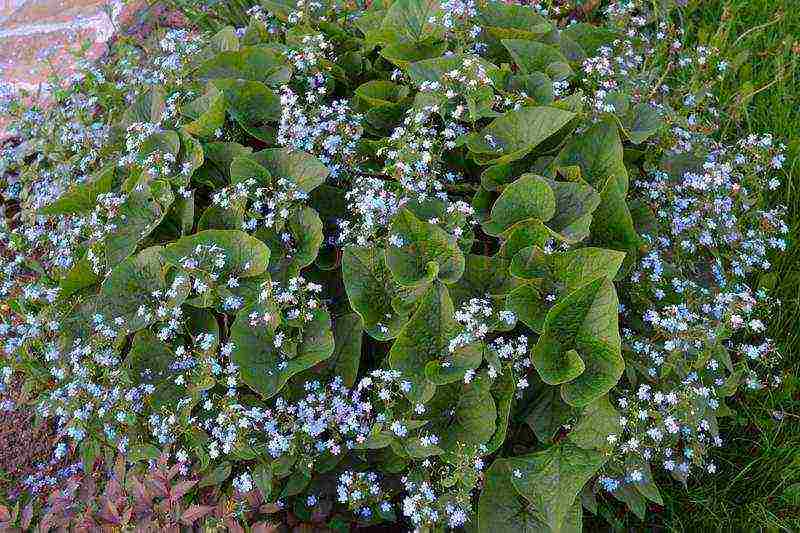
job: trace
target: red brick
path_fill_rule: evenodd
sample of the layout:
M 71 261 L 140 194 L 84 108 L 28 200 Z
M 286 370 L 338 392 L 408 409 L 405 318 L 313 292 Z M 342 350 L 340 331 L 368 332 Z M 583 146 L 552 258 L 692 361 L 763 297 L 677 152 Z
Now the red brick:
M 27 26 L 42 26 L 75 21 L 81 18 L 94 17 L 101 13 L 104 6 L 108 4 L 108 0 L 28 0 L 14 11 L 0 26 L 0 31 L 23 28 Z
M 85 57 L 91 60 L 101 57 L 107 50 L 107 43 L 113 36 L 113 31 L 119 26 L 124 28 L 129 25 L 142 26 L 135 29 L 136 33 L 143 32 L 150 24 L 144 24 L 138 15 L 148 3 L 144 0 L 33 0 L 0 0 L 0 83 L 4 82 L 29 91 L 36 92 L 41 83 L 54 73 L 61 77 L 70 75 L 74 69 L 75 60 L 72 52 L 78 51 L 84 42 L 89 41 L 90 47 Z M 116 25 L 109 19 L 107 6 L 112 6 L 110 11 L 116 19 Z M 0 141 L 5 137 L 0 117 Z

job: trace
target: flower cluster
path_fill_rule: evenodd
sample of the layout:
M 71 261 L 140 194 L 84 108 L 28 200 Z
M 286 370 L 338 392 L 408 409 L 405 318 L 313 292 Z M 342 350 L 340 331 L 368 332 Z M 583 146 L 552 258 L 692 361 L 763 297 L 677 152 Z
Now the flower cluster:
M 392 507 L 380 485 L 378 475 L 373 472 L 357 472 L 347 471 L 340 474 L 336 489 L 338 502 L 344 504 L 355 513 L 361 520 L 369 520 L 376 514 L 388 514 L 392 512 Z
M 343 179 L 355 162 L 357 145 L 361 135 L 361 115 L 353 112 L 346 100 L 334 100 L 329 105 L 310 98 L 303 100 L 287 86 L 282 86 L 281 91 L 282 112 L 278 132 L 278 144 L 315 154 L 329 168 L 331 179 L 336 180 Z
M 345 195 L 349 212 L 349 218 L 338 220 L 339 233 L 336 239 L 338 244 L 355 244 L 359 246 L 364 246 L 385 236 L 389 221 L 408 200 L 391 189 L 386 181 L 364 175 L 353 180 L 350 190 Z
M 382 151 L 386 158 L 385 172 L 399 181 L 405 191 L 415 199 L 424 200 L 430 198 L 447 199 L 445 185 L 460 180 L 456 173 L 440 168 L 441 154 L 456 147 L 455 139 L 465 131 L 461 125 L 454 121 L 449 121 L 441 124 L 437 114 L 439 110 L 438 105 L 430 105 L 419 109 L 413 108 L 408 111 L 402 125 L 394 129 L 388 139 L 389 146 Z
M 215 205 L 227 210 L 240 210 L 244 213 L 245 218 L 242 228 L 249 232 L 254 232 L 260 228 L 282 228 L 288 218 L 296 207 L 301 206 L 309 196 L 295 182 L 283 177 L 277 178 L 273 184 L 264 184 L 254 177 L 248 177 L 228 187 L 223 188 L 213 194 L 212 200 Z

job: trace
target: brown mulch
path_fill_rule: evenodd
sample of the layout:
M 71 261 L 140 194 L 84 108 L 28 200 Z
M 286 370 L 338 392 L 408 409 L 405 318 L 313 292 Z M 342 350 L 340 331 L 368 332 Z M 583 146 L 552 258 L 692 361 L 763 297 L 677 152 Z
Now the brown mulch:
M 36 424 L 33 409 L 27 405 L 17 403 L 21 397 L 21 382 L 15 379 L 0 395 L 0 405 L 9 400 L 15 404 L 14 410 L 0 412 L 0 498 L 5 497 L 12 500 L 18 498 L 25 490 L 23 482 L 29 475 L 39 478 L 56 477 L 58 472 L 69 465 L 67 461 L 52 461 L 52 455 L 57 439 L 51 424 Z

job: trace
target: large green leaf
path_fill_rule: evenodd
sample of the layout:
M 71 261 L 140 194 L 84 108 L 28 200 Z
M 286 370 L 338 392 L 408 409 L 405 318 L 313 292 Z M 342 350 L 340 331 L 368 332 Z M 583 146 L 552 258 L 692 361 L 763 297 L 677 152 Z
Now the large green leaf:
M 443 28 L 439 25 L 431 23 L 430 18 L 440 11 L 440 5 L 438 0 L 395 0 L 390 6 L 383 19 L 381 29 L 392 32 L 398 36 L 400 40 L 413 41 L 421 41 L 425 38 L 442 34 Z
M 550 259 L 552 271 L 557 278 L 565 284 L 564 291 L 569 292 L 599 277 L 615 278 L 625 258 L 625 254 L 618 251 L 592 247 L 585 247 L 561 253 L 551 254 Z
M 561 167 L 580 166 L 582 177 L 597 190 L 603 189 L 609 177 L 614 177 L 620 186 L 623 196 L 627 193 L 628 185 L 628 174 L 623 159 L 623 148 L 616 123 L 611 119 L 606 119 L 591 126 L 584 132 L 571 136 L 554 161 L 554 165 Z
M 121 327 L 128 332 L 137 331 L 155 322 L 154 309 L 162 303 L 154 294 L 165 294 L 170 287 L 166 273 L 166 266 L 161 256 L 164 248 L 151 246 L 117 264 L 103 282 L 96 304 L 96 309 L 108 322 L 118 319 L 122 322 Z M 187 281 L 176 288 L 180 289 L 168 301 L 173 306 L 179 306 L 188 295 L 189 285 Z M 148 314 L 140 314 L 139 309 L 143 306 L 148 310 Z
M 327 167 L 317 158 L 305 152 L 283 148 L 272 148 L 253 153 L 249 156 L 267 170 L 274 179 L 283 177 L 292 181 L 301 189 L 306 192 L 310 192 L 323 183 L 329 174 Z
M 127 127 L 135 123 L 161 123 L 162 117 L 166 107 L 164 90 L 161 86 L 156 85 L 141 93 L 125 111 L 121 121 L 124 126 Z
M 515 224 L 531 218 L 546 222 L 552 218 L 556 211 L 556 199 L 553 191 L 545 178 L 532 174 L 525 174 L 517 180 L 505 187 L 502 193 L 493 206 L 489 220 L 483 224 L 484 231 L 490 235 L 499 235 L 510 228 Z
M 638 247 L 641 241 L 635 229 L 633 219 L 625 198 L 624 193 L 616 179 L 609 178 L 605 184 L 601 194 L 601 202 L 594 214 L 591 226 L 591 238 L 593 242 L 613 249 L 622 251 L 627 253 L 629 262 L 635 260 Z
M 238 207 L 226 208 L 216 205 L 210 205 L 203 213 L 198 221 L 198 231 L 211 230 L 209 229 L 222 230 L 237 230 L 242 228 L 244 223 L 244 211 Z
M 177 131 L 173 130 L 163 130 L 152 134 L 145 138 L 139 146 L 138 152 L 140 160 L 144 160 L 152 154 L 170 154 L 177 157 L 180 146 L 180 138 Z
M 536 332 L 541 333 L 543 329 L 546 316 L 547 308 L 543 299 L 538 289 L 532 283 L 526 283 L 509 292 L 506 298 L 506 309 L 514 312 L 518 320 Z
M 607 278 L 601 277 L 587 283 L 558 301 L 548 312 L 543 331 L 534 349 L 533 358 L 534 365 L 544 381 L 551 384 L 562 384 L 562 395 L 565 401 L 573 406 L 582 407 L 604 395 L 618 382 L 624 368 L 618 325 L 618 301 L 612 282 Z
M 460 445 L 472 446 L 486 443 L 495 434 L 497 413 L 495 401 L 491 393 L 491 382 L 486 375 L 482 373 L 474 378 L 470 383 L 454 383 L 439 387 L 435 395 L 426 407 L 430 422 L 426 427 L 439 437 L 439 447 L 448 452 L 456 452 Z
M 509 76 L 507 89 L 516 93 L 523 93 L 530 99 L 534 105 L 551 105 L 554 101 L 555 97 L 553 87 L 553 81 L 549 76 L 542 72 L 532 72 L 534 73 L 523 75 L 515 75 Z
M 194 74 L 199 80 L 214 80 L 223 78 L 245 80 L 260 82 L 269 82 L 273 76 L 285 67 L 285 60 L 279 53 L 266 47 L 255 46 L 246 47 L 233 51 L 224 51 L 211 58 L 198 67 Z
M 499 69 L 493 64 L 483 59 L 478 56 L 466 54 L 450 54 L 452 55 L 439 56 L 431 58 L 419 60 L 412 63 L 406 69 L 410 78 L 417 84 L 424 82 L 440 82 L 445 73 L 462 68 L 466 60 L 474 62 L 480 66 L 490 79 L 498 75 Z
M 600 449 L 608 446 L 608 435 L 619 434 L 621 430 L 619 414 L 611 404 L 607 396 L 603 396 L 585 407 L 579 415 L 579 419 L 568 436 L 569 441 L 582 448 L 589 449 Z
M 507 459 L 508 469 L 512 471 L 511 482 L 514 487 L 534 508 L 552 531 L 562 531 L 565 525 L 569 523 L 568 517 L 578 494 L 586 483 L 606 461 L 605 457 L 597 452 L 583 449 L 568 443 L 563 443 L 542 451 L 518 457 Z
M 59 280 L 59 299 L 68 298 L 80 290 L 95 284 L 99 279 L 98 273 L 94 271 L 92 263 L 88 256 L 89 250 L 83 253 L 80 259 L 74 262 L 69 270 L 64 273 Z
M 136 334 L 126 361 L 135 382 L 142 384 L 151 384 L 156 388 L 150 397 L 150 403 L 155 410 L 163 408 L 173 408 L 183 398 L 189 396 L 187 388 L 192 384 L 187 383 L 184 387 L 178 386 L 174 381 L 179 373 L 171 369 L 171 365 L 177 358 L 174 352 L 151 332 L 146 329 Z
M 408 92 L 408 87 L 384 80 L 371 80 L 361 85 L 355 89 L 355 95 L 368 106 L 370 107 L 396 103 L 406 97 Z
M 170 182 L 178 187 L 186 187 L 194 174 L 203 164 L 205 160 L 205 155 L 203 145 L 187 131 L 183 128 L 177 132 L 181 142 L 177 157 L 177 167 L 179 170 L 174 176 L 170 177 Z
M 191 57 L 189 64 L 190 68 L 196 69 L 205 62 L 213 58 L 220 52 L 233 52 L 239 50 L 240 46 L 240 41 L 236 29 L 232 26 L 226 26 L 208 38 L 202 49 Z
M 486 453 L 489 454 L 493 453 L 503 445 L 506 439 L 513 402 L 516 389 L 513 373 L 509 370 L 505 370 L 492 384 L 491 393 L 495 403 L 497 413 L 497 417 L 495 423 L 495 431 L 491 438 L 486 444 Z
M 449 287 L 450 294 L 454 303 L 457 307 L 472 298 L 482 298 L 486 296 L 502 296 L 514 287 L 515 283 L 509 274 L 508 262 L 501 257 L 495 256 L 486 256 L 474 254 L 467 254 L 464 274 L 457 282 Z
M 164 248 L 161 255 L 172 265 L 181 266 L 182 260 L 193 255 L 198 246 L 205 248 L 213 247 L 225 253 L 225 265 L 220 268 L 212 264 L 213 258 L 208 254 L 203 255 L 197 267 L 206 272 L 220 272 L 220 279 L 224 281 L 226 276 L 249 277 L 258 276 L 266 271 L 270 256 L 270 251 L 266 244 L 242 231 L 238 230 L 206 230 L 182 238 Z
M 513 471 L 511 459 L 498 458 L 485 473 L 484 482 L 477 509 L 476 530 L 480 533 L 551 533 L 555 531 L 546 523 L 544 514 L 518 492 L 512 482 Z M 582 510 L 580 502 L 575 501 L 562 523 L 559 533 L 580 533 L 582 529 Z
M 556 233 L 559 238 L 569 243 L 576 243 L 588 237 L 590 232 L 590 225 L 593 219 L 593 214 L 601 202 L 601 196 L 590 186 L 584 183 L 556 181 L 548 180 L 548 183 L 553 191 L 556 202 L 556 208 L 554 216 L 547 222 L 546 226 Z
M 385 47 L 380 50 L 380 55 L 385 59 L 391 63 L 402 69 L 408 69 L 410 65 L 420 61 L 436 58 L 446 51 L 447 47 L 447 42 L 425 40 L 421 42 L 412 42 L 408 41 L 396 42 Z
M 561 31 L 561 36 L 568 38 L 580 45 L 587 57 L 591 57 L 596 56 L 599 48 L 610 44 L 619 37 L 619 32 L 613 29 L 603 27 L 588 23 L 576 23 L 568 26 Z
M 396 281 L 403 286 L 412 286 L 427 283 L 437 278 L 446 283 L 454 283 L 462 276 L 465 266 L 465 259 L 455 239 L 438 226 L 419 219 L 408 209 L 401 209 L 392 219 L 389 228 L 389 235 L 402 241 L 400 246 L 390 245 L 386 250 L 386 262 Z
M 255 235 L 267 244 L 271 251 L 271 260 L 269 266 L 271 277 L 277 281 L 284 282 L 293 277 L 297 276 L 301 269 L 311 264 L 316 258 L 324 238 L 322 221 L 316 211 L 308 206 L 292 211 L 280 233 L 273 230 L 261 229 Z
M 138 243 L 157 227 L 167 213 L 174 200 L 174 196 L 168 184 L 160 179 L 148 185 L 128 193 L 124 202 L 119 208 L 116 214 L 109 222 L 115 229 L 105 238 L 105 249 L 107 264 L 116 265 L 135 251 Z
M 527 219 L 513 225 L 503 232 L 500 236 L 502 243 L 497 255 L 507 261 L 511 261 L 516 254 L 523 249 L 535 245 L 542 249 L 552 236 L 551 230 L 549 230 L 541 220 L 535 219 Z
M 503 39 L 502 44 L 509 52 L 514 61 L 519 67 L 522 73 L 527 74 L 531 74 L 535 72 L 542 72 L 551 75 L 555 73 L 567 73 L 571 72 L 567 59 L 557 47 L 531 40 L 515 39 Z M 554 63 L 559 65 L 553 66 Z
M 398 287 L 386 265 L 384 251 L 374 246 L 367 247 L 345 247 L 342 259 L 342 277 L 351 306 L 363 318 L 365 330 L 375 339 L 384 341 L 394 338 L 408 319 L 408 315 L 396 311 L 392 305 L 392 300 L 398 291 Z
M 563 345 L 556 343 L 552 338 L 540 339 L 534 353 L 535 366 L 542 380 L 549 385 L 557 385 L 574 380 L 584 372 L 585 366 L 583 360 L 574 348 L 564 349 Z
M 231 181 L 230 170 L 233 160 L 238 157 L 246 156 L 252 153 L 252 148 L 243 146 L 241 144 L 230 142 L 211 142 L 204 144 L 203 148 L 204 152 L 204 158 L 203 165 L 195 173 L 192 179 L 196 182 L 203 184 L 213 189 L 225 186 Z
M 479 7 L 478 19 L 488 35 L 495 39 L 511 38 L 530 39 L 539 38 L 553 29 L 553 24 L 545 18 L 526 5 L 510 4 L 499 2 L 484 2 Z
M 623 132 L 628 139 L 633 143 L 639 145 L 655 134 L 662 127 L 663 123 L 659 110 L 652 106 L 647 102 L 642 102 L 631 107 L 628 111 L 620 120 Z
M 231 160 L 229 168 L 230 170 L 231 184 L 237 184 L 252 179 L 254 179 L 258 185 L 267 187 L 272 185 L 273 181 L 272 176 L 268 170 L 258 162 L 255 158 L 248 154 L 243 156 L 236 156 Z
M 217 79 L 212 83 L 223 93 L 228 113 L 244 126 L 259 126 L 265 123 L 279 121 L 281 114 L 280 98 L 268 87 L 261 82 L 235 79 Z
M 532 430 L 540 442 L 548 445 L 553 443 L 562 429 L 572 422 L 578 413 L 578 409 L 567 404 L 561 399 L 559 387 L 553 387 L 543 383 L 537 390 L 537 395 L 530 401 L 531 409 L 524 420 Z
M 304 324 L 298 342 L 294 344 L 275 346 L 276 331 L 273 325 L 250 326 L 249 320 L 250 308 L 246 308 L 239 312 L 231 330 L 231 341 L 235 347 L 231 355 L 232 360 L 239 366 L 242 379 L 246 384 L 265 398 L 272 397 L 282 389 L 291 377 L 310 368 L 331 356 L 334 351 L 334 341 L 329 313 L 323 309 L 316 309 L 310 322 Z
M 342 378 L 345 387 L 353 387 L 357 377 L 361 357 L 363 330 L 363 322 L 360 316 L 355 312 L 335 318 L 334 323 L 334 329 L 335 349 L 329 363 L 334 374 Z
M 533 245 L 521 249 L 512 259 L 510 266 L 510 273 L 516 277 L 528 280 L 546 278 L 551 275 L 552 270 L 551 261 L 551 254 L 546 254 L 539 246 Z
M 474 345 L 469 345 L 459 348 L 453 353 L 449 353 L 449 342 L 461 332 L 462 327 L 453 318 L 454 308 L 446 287 L 441 282 L 435 281 L 430 285 L 421 299 L 417 309 L 396 339 L 389 353 L 389 363 L 391 367 L 402 372 L 404 378 L 412 384 L 407 396 L 415 402 L 427 402 L 433 395 L 437 386 L 426 378 L 426 364 L 444 361 L 450 362 L 447 370 L 450 375 L 463 375 L 469 369 L 477 368 L 482 358 L 480 350 Z
M 543 106 L 536 106 L 510 111 L 497 118 L 477 134 L 472 136 L 467 143 L 468 150 L 495 164 L 511 162 L 522 158 L 544 141 L 561 130 L 575 117 L 574 113 L 553 107 Z
M 226 100 L 223 94 L 215 87 L 211 84 L 205 94 L 186 104 L 181 109 L 181 113 L 192 120 L 184 126 L 184 130 L 188 133 L 203 138 L 212 138 L 219 128 L 223 127 L 225 121 L 226 105 Z
M 116 165 L 112 164 L 106 166 L 91 176 L 84 182 L 73 185 L 56 200 L 40 209 L 39 213 L 45 215 L 60 215 L 89 212 L 97 206 L 97 198 L 102 194 L 110 192 L 114 184 Z

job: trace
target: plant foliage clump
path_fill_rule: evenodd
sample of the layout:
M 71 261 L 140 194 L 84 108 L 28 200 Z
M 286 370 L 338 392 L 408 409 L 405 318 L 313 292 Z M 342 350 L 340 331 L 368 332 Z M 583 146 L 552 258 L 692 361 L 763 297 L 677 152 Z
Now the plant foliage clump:
M 753 389 L 774 386 L 775 347 L 762 336 L 766 291 L 750 288 L 753 275 L 769 268 L 767 253 L 784 247 L 782 209 L 770 207 L 763 192 L 773 187 L 783 150 L 766 135 L 725 147 L 712 139 L 716 113 L 678 83 L 693 68 L 698 87 L 724 79 L 725 63 L 707 50 L 683 51 L 667 16 L 630 5 L 612 7 L 606 26 L 549 19 L 530 7 L 495 2 L 377 1 L 362 9 L 337 3 L 263 1 L 244 28 L 225 27 L 212 36 L 170 31 L 160 43 L 164 55 L 140 65 L 126 90 L 106 81 L 100 122 L 78 99 L 61 103 L 67 118 L 52 131 L 27 113 L 16 131 L 30 140 L 5 154 L 6 195 L 19 207 L 4 227 L 4 376 L 23 375 L 28 403 L 57 426 L 56 460 L 79 460 L 88 476 L 102 457 L 125 475 L 125 464 L 157 464 L 170 481 L 163 450 L 169 450 L 183 476 L 180 499 L 211 489 L 240 495 L 255 515 L 287 510 L 303 520 L 404 523 L 420 530 L 467 527 L 479 531 L 574 531 L 609 493 L 643 516 L 647 502 L 661 502 L 651 464 L 684 481 L 692 470 L 716 470 L 706 454 L 722 441 L 716 421 L 741 380 Z M 116 512 L 99 516 L 110 523 L 152 519 L 151 514 Z M 213 508 L 184 505 L 177 513 L 190 525 Z M 60 149 L 41 140 L 60 136 L 67 142 Z

